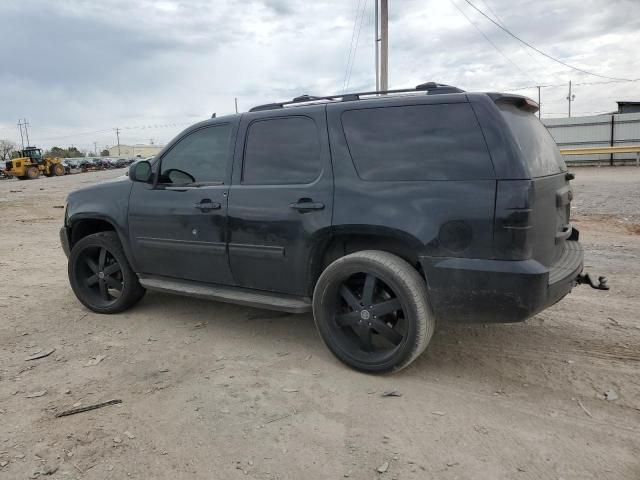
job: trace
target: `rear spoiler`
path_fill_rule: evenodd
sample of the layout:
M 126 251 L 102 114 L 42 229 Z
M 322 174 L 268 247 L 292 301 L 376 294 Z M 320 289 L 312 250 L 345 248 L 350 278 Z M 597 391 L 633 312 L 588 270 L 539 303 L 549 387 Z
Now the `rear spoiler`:
M 524 96 L 511 94 L 493 93 L 486 94 L 496 103 L 505 103 L 513 105 L 520 109 L 533 113 L 537 112 L 539 109 L 539 104 L 529 98 Z

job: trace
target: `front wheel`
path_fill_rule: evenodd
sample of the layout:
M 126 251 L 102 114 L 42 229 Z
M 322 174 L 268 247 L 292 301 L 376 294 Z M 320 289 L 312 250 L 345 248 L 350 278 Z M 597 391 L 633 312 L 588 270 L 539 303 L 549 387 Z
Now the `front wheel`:
M 26 171 L 26 177 L 29 179 L 37 179 L 40 175 L 40 171 L 37 167 L 31 166 L 33 167 L 28 167 Z
M 406 261 L 390 253 L 370 250 L 353 253 L 337 260 L 327 267 L 321 275 L 314 290 L 313 311 L 316 324 L 323 341 L 339 360 L 351 367 L 364 372 L 380 373 L 400 370 L 410 364 L 424 351 L 432 336 L 436 322 L 428 303 L 426 284 L 417 271 Z
M 61 164 L 55 164 L 51 166 L 52 177 L 53 176 L 61 176 L 65 175 L 66 172 L 64 166 Z
M 77 298 L 88 308 L 98 313 L 115 313 L 128 309 L 137 303 L 145 293 L 145 289 L 141 286 L 135 273 L 131 268 L 124 253 L 119 238 L 115 232 L 101 232 L 82 238 L 72 248 L 68 265 L 68 273 L 71 286 Z

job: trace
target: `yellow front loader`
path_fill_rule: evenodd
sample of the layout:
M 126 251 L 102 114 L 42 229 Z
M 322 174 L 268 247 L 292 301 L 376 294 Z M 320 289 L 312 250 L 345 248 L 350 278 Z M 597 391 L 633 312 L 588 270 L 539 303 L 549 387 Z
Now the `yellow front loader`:
M 43 158 L 41 149 L 34 147 L 29 147 L 19 152 L 19 157 L 8 161 L 6 165 L 6 171 L 15 177 L 21 180 L 38 178 L 42 173 L 46 176 L 63 176 L 66 172 L 62 160 L 58 158 Z

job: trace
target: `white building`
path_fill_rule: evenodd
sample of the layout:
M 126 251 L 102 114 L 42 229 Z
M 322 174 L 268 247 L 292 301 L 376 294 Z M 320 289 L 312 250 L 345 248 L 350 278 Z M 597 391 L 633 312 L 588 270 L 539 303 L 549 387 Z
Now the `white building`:
M 121 144 L 108 148 L 109 153 L 109 157 L 122 158 L 144 158 L 154 156 L 158 154 L 165 145 L 145 144 L 127 145 Z

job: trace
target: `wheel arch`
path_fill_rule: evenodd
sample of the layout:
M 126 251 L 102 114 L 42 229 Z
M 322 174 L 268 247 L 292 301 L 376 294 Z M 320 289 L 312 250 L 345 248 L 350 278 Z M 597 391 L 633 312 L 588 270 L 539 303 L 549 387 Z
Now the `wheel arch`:
M 319 276 L 328 265 L 339 258 L 358 251 L 369 250 L 378 250 L 394 254 L 403 259 L 418 270 L 423 279 L 424 273 L 418 258 L 419 252 L 423 246 L 417 238 L 405 232 L 393 228 L 367 225 L 344 225 L 346 226 L 333 227 L 330 234 L 324 236 L 314 247 L 310 256 L 310 262 L 308 278 L 308 291 L 312 293 Z
M 130 247 L 125 234 L 117 227 L 117 223 L 110 217 L 102 215 L 76 214 L 66 222 L 69 230 L 69 248 L 72 249 L 75 244 L 81 239 L 93 234 L 108 231 L 112 231 L 117 234 L 126 256 L 132 268 L 136 271 L 131 253 Z

